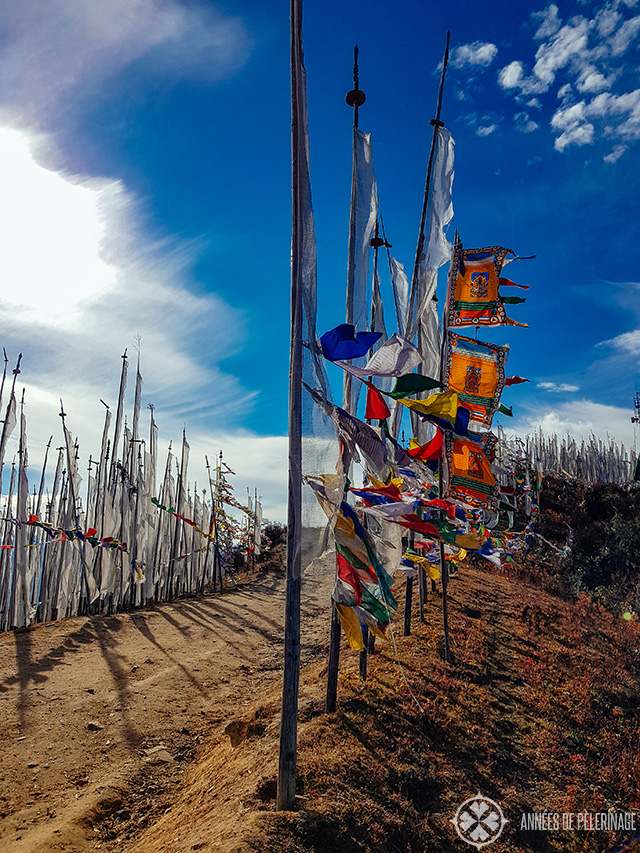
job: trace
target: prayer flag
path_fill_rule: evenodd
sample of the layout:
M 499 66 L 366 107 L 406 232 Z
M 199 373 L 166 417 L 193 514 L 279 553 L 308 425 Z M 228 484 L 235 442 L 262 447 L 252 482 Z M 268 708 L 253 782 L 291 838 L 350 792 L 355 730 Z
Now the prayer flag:
M 369 381 L 364 381 L 367 388 L 366 408 L 365 413 L 365 419 L 370 420 L 376 419 L 381 420 L 387 419 L 390 415 L 390 411 L 380 391 Z
M 500 398 L 505 382 L 504 367 L 509 355 L 509 347 L 496 345 L 464 337 L 449 331 L 445 354 L 445 380 L 449 388 L 457 392 L 460 404 L 469 409 L 471 420 L 490 426 L 494 414 L 500 403 Z
M 447 483 L 446 496 L 450 498 L 460 500 L 473 506 L 481 506 L 496 510 L 499 503 L 499 493 L 495 477 L 491 469 L 491 464 L 485 451 L 490 452 L 495 442 L 495 436 L 489 436 L 482 447 L 482 443 L 473 440 L 460 438 L 447 434 L 445 438 L 445 449 L 447 465 Z M 468 548 L 469 546 L 457 541 L 463 547 Z
M 412 373 L 398 377 L 390 394 L 394 399 L 398 399 L 418 393 L 435 389 L 435 388 L 444 389 L 443 384 L 436 380 L 418 373 Z
M 364 356 L 377 340 L 381 337 L 381 333 L 373 332 L 360 332 L 356 334 L 354 325 L 344 323 L 322 335 L 320 341 L 323 354 L 328 360 L 333 361 L 340 359 L 349 359 Z
M 448 301 L 447 312 L 449 328 L 484 325 L 511 325 L 526 326 L 526 324 L 517 323 L 506 316 L 503 301 L 498 290 L 500 273 L 507 254 L 513 254 L 510 250 L 497 246 L 479 249 L 463 250 L 459 248 L 453 252 L 451 278 L 453 285 Z

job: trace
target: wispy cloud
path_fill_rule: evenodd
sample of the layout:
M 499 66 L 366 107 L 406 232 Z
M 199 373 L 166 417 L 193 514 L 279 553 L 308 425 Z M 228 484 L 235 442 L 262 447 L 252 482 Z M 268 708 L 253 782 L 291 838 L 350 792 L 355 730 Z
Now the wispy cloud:
M 557 95 L 562 103 L 555 111 L 551 120 L 551 127 L 555 135 L 555 147 L 559 152 L 573 146 L 592 145 L 597 138 L 606 137 L 628 141 L 640 138 L 640 90 L 625 91 L 625 82 L 633 68 L 627 57 L 640 32 L 640 15 L 636 14 L 636 4 L 611 0 L 593 11 L 591 16 L 577 15 L 563 23 L 558 6 L 550 3 L 543 11 L 532 13 L 531 22 L 536 28 L 534 39 L 538 44 L 530 72 L 522 59 L 515 58 L 501 68 L 498 74 L 498 83 L 503 90 L 514 95 L 518 102 L 530 104 L 552 90 L 557 85 Z M 611 164 L 625 152 L 618 147 L 615 152 L 603 159 Z
M 522 111 L 515 114 L 513 118 L 514 123 L 517 130 L 522 133 L 529 133 L 535 131 L 539 126 L 537 122 L 530 118 L 529 114 L 525 111 Z
M 460 116 L 459 120 L 464 122 L 467 126 L 474 129 L 476 134 L 481 137 L 485 137 L 494 133 L 498 128 L 502 120 L 501 116 L 494 113 L 479 115 L 475 112 Z
M 537 387 L 550 392 L 575 392 L 580 390 L 579 386 L 570 384 L 562 383 L 559 384 L 554 382 L 537 382 Z
M 3 46 L 0 58 L 1 99 L 6 103 L 16 105 L 32 123 L 44 115 L 52 117 L 73 99 L 98 95 L 107 80 L 124 69 L 143 63 L 146 70 L 165 78 L 216 81 L 231 75 L 246 62 L 252 46 L 250 37 L 241 19 L 226 15 L 213 5 L 180 3 L 176 0 L 110 0 L 104 3 L 72 0 L 32 0 L 24 3 L 4 3 L 0 26 L 0 41 Z
M 457 46 L 451 51 L 450 64 L 453 68 L 464 68 L 468 66 L 484 68 L 490 66 L 499 51 L 495 44 L 476 41 L 475 42 Z
M 600 346 L 608 345 L 619 351 L 635 356 L 640 354 L 640 328 L 632 331 L 624 333 L 611 339 L 601 342 Z
M 214 294 L 195 295 L 191 271 L 200 248 L 195 244 L 169 240 L 154 241 L 140 229 L 141 205 L 121 182 L 69 176 L 45 169 L 33 158 L 32 147 L 47 141 L 15 129 L 0 128 L 0 184 L 0 217 L 4 248 L 0 256 L 0 279 L 5 283 L 0 298 L 0 321 L 4 345 L 12 362 L 19 350 L 24 353 L 19 387 L 25 386 L 31 464 L 37 469 L 48 437 L 60 431 L 59 398 L 63 398 L 71 431 L 80 438 L 81 461 L 97 453 L 104 410 L 100 398 L 115 408 L 122 350 L 127 346 L 131 358 L 137 334 L 142 336 L 143 405 L 153 402 L 163 442 L 179 438 L 185 423 L 192 448 L 192 476 L 204 487 L 204 454 L 211 459 L 221 448 L 232 467 L 238 466 L 238 487 L 257 484 L 265 499 L 265 514 L 283 520 L 287 436 L 260 436 L 240 429 L 241 418 L 257 397 L 224 369 L 221 362 L 240 348 L 246 333 L 245 315 Z M 130 371 L 129 411 L 134 382 Z

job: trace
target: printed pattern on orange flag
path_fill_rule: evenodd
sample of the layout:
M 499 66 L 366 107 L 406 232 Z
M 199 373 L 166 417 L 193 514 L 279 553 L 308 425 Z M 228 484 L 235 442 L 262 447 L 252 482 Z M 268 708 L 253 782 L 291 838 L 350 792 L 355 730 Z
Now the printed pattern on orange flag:
M 449 294 L 448 305 L 448 328 L 487 325 L 491 326 L 504 325 L 527 326 L 507 318 L 499 290 L 500 272 L 507 254 L 514 254 L 508 249 L 496 246 L 486 248 L 466 250 L 459 249 L 453 253 L 451 276 L 453 283 L 453 292 Z
M 499 407 L 501 394 L 505 384 L 505 372 L 504 368 L 509 352 L 509 346 L 500 346 L 470 339 L 449 331 L 445 354 L 445 385 L 458 393 L 459 403 L 470 410 L 470 419 L 489 427 L 494 414 Z
M 446 497 L 462 501 L 473 506 L 497 509 L 499 504 L 499 489 L 494 475 L 491 470 L 491 460 L 497 440 L 491 433 L 486 438 L 479 436 L 477 441 L 454 437 L 446 433 L 445 438 L 445 448 L 447 467 L 447 488 Z

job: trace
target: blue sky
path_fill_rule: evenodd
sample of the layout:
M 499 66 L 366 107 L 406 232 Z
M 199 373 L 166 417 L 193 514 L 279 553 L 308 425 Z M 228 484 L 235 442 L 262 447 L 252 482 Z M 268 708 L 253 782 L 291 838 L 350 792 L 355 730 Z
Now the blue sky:
M 0 254 L 2 342 L 11 358 L 22 350 L 32 463 L 52 432 L 58 431 L 57 398 L 61 395 L 84 454 L 96 453 L 104 399 L 115 402 L 121 352 L 142 335 L 143 403 L 154 402 L 163 439 L 178 438 L 185 422 L 195 458 L 222 448 L 238 475 L 237 490 L 258 484 L 269 516 L 284 518 L 288 359 L 290 202 L 289 30 L 288 3 L 114 0 L 110 3 L 36 0 L 21 5 L 0 1 L 0 221 L 5 244 Z M 537 259 L 508 267 L 513 280 L 530 285 L 525 306 L 512 306 L 510 315 L 531 327 L 494 329 L 485 338 L 512 346 L 508 370 L 532 380 L 503 394 L 517 417 L 503 425 L 524 431 L 537 423 L 574 434 L 608 431 L 628 443 L 634 437 L 629 419 L 640 351 L 640 283 L 637 269 L 640 111 L 640 2 L 500 3 L 363 4 L 306 1 L 304 37 L 309 89 L 312 185 L 318 237 L 320 333 L 344 321 L 352 115 L 343 98 L 351 83 L 354 42 L 360 46 L 360 81 L 368 100 L 360 112 L 360 129 L 371 131 L 381 209 L 395 258 L 412 267 L 439 72 L 448 27 L 453 46 L 441 115 L 456 140 L 455 222 L 467 247 L 500 244 Z M 387 321 L 393 313 L 386 280 Z

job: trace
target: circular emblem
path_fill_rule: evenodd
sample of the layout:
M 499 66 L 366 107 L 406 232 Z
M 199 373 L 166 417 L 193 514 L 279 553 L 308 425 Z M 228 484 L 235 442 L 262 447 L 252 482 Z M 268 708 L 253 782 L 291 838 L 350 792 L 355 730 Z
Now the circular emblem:
M 451 821 L 454 825 L 457 833 L 463 841 L 479 849 L 496 841 L 500 835 L 506 823 L 501 807 L 494 801 L 478 793 L 477 795 L 467 800 L 460 805 L 455 816 Z

